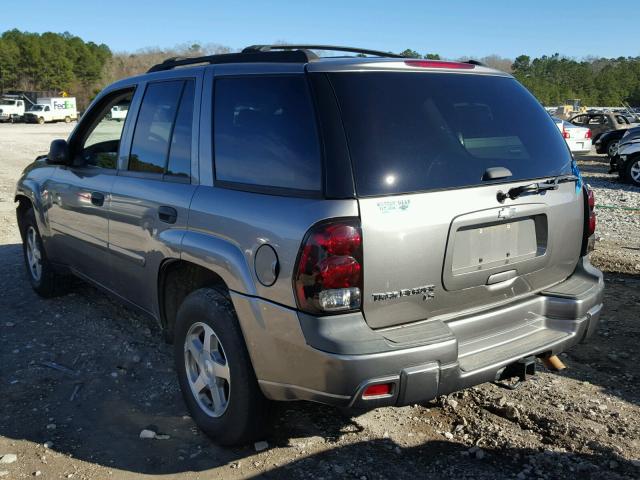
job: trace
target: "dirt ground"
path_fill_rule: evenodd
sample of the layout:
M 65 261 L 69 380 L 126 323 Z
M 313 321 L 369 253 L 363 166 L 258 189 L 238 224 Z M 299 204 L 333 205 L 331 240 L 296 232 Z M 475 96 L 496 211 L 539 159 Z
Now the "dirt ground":
M 527 479 L 532 478 L 631 479 L 640 477 L 640 374 L 634 369 L 640 361 L 640 277 L 638 211 L 608 208 L 599 225 L 599 238 L 593 260 L 607 271 L 605 308 L 600 328 L 589 344 L 577 346 L 562 357 L 569 368 L 559 374 L 542 371 L 514 392 L 489 383 L 421 405 L 399 408 L 383 408 L 349 418 L 335 409 L 307 403 L 280 404 L 275 410 L 273 435 L 265 439 L 269 447 L 258 453 L 253 445 L 235 449 L 218 448 L 197 430 L 181 399 L 175 377 L 170 348 L 162 342 L 158 327 L 85 284 L 79 283 L 72 294 L 52 300 L 39 299 L 27 284 L 14 215 L 13 187 L 22 169 L 38 154 L 45 152 L 51 139 L 68 135 L 70 126 L 60 125 L 0 125 L 0 478 L 89 479 L 196 478 L 377 479 L 388 478 Z M 611 206 L 636 204 L 640 191 L 618 183 L 602 157 L 591 156 L 580 161 L 586 178 Z M 139 433 L 146 428 L 168 436 L 161 439 L 139 439 Z

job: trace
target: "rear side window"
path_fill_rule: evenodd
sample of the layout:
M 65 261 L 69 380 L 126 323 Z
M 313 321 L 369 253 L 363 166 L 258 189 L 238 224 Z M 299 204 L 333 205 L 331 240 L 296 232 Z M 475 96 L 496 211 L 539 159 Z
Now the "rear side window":
M 141 106 L 134 133 L 129 160 L 129 171 L 176 175 L 181 176 L 190 176 L 190 163 L 194 90 L 194 81 L 188 81 L 178 80 L 148 84 Z
M 312 191 L 321 190 L 321 158 L 314 113 L 306 79 L 300 76 L 259 76 L 217 79 L 215 85 L 214 145 L 216 177 L 218 181 L 257 186 Z
M 404 193 L 479 185 L 487 167 L 507 167 L 513 174 L 509 181 L 538 178 L 571 172 L 571 156 L 557 127 L 539 103 L 516 80 L 506 77 L 435 73 L 397 72 L 378 72 L 374 73 L 339 73 L 329 74 L 340 105 L 353 163 L 357 193 L 364 196 Z

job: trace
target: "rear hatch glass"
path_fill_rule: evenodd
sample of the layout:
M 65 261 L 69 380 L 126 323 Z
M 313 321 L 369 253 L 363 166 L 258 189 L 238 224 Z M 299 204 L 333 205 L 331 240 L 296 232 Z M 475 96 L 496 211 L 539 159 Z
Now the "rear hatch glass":
M 472 186 L 480 184 L 485 170 L 491 167 L 507 167 L 513 174 L 509 181 L 540 178 L 555 175 L 571 173 L 571 156 L 563 139 L 550 117 L 533 96 L 513 78 L 487 75 L 403 72 L 329 73 L 340 106 L 354 169 L 357 193 L 361 196 L 375 196 Z

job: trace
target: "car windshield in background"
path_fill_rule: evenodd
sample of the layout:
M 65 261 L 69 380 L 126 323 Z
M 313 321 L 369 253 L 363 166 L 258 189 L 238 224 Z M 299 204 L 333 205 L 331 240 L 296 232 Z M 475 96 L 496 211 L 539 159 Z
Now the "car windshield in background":
M 364 196 L 394 194 L 479 185 L 486 169 L 492 167 L 506 167 L 513 173 L 509 181 L 539 178 L 571 172 L 571 156 L 556 126 L 541 105 L 514 79 L 507 77 L 434 73 L 377 72 L 373 73 L 334 73 L 330 75 L 341 109 L 354 167 L 358 194 Z

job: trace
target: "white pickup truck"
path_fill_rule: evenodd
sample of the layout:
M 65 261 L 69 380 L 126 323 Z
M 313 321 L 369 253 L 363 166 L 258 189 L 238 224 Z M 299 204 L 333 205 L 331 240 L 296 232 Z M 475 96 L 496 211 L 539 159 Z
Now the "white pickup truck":
M 27 110 L 24 115 L 25 122 L 30 123 L 36 123 L 43 124 L 47 122 L 63 121 L 67 123 L 77 119 L 78 115 L 76 107 L 76 99 L 73 97 L 46 97 L 37 99 L 37 103 Z
M 13 122 L 22 120 L 25 113 L 25 99 L 4 97 L 0 99 L 0 122 Z

